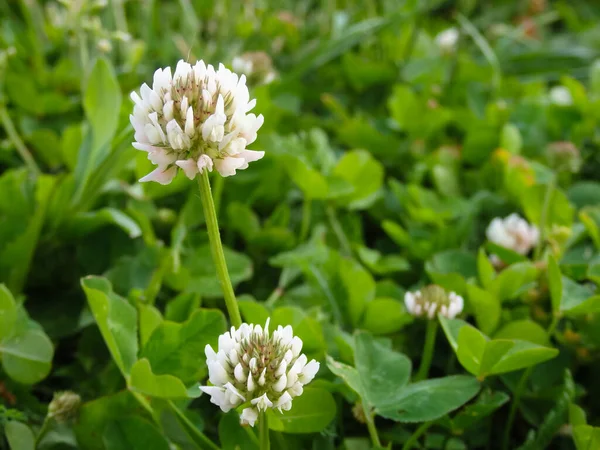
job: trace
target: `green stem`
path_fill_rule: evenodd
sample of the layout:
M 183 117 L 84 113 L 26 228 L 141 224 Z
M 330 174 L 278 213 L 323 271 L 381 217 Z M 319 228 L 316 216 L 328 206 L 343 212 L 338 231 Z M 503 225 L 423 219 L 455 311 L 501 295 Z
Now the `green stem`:
M 363 404 L 362 406 L 368 429 L 371 440 L 374 447 L 378 448 L 382 446 L 380 441 L 374 421 L 374 416 L 371 412 L 367 410 Z
M 220 212 L 220 208 L 222 197 L 225 179 L 224 177 L 216 177 L 214 185 L 213 195 L 214 199 L 215 209 L 215 213 L 218 219 Z
M 270 450 L 270 442 L 269 435 L 268 420 L 267 415 L 265 411 L 260 413 L 259 422 L 260 450 Z
M 435 349 L 435 343 L 438 326 L 437 318 L 432 320 L 428 320 L 427 325 L 425 342 L 420 366 L 417 374 L 414 381 L 418 381 L 423 380 L 427 378 L 433 357 L 434 347 Z
M 540 221 L 538 225 L 539 229 L 539 239 L 534 252 L 534 260 L 538 260 L 541 256 L 546 238 L 546 224 L 551 201 L 552 195 L 554 191 L 555 182 L 555 178 L 553 177 L 548 184 L 544 197 L 540 218 Z
M 402 448 L 402 450 L 409 450 L 414 447 L 421 435 L 423 435 L 427 429 L 433 425 L 433 422 L 426 422 L 421 424 L 417 429 L 410 437 L 406 442 Z
M 33 157 L 21 139 L 6 109 L 4 106 L 0 106 L 0 120 L 10 140 L 17 150 L 21 157 L 32 173 L 38 176 L 41 172 Z
M 502 448 L 504 450 L 508 450 L 509 448 L 511 431 L 516 414 L 520 401 L 522 395 L 528 380 L 534 366 L 530 366 L 530 367 L 526 369 L 520 379 L 514 394 L 513 402 L 512 402 L 507 423 L 505 429 Z
M 208 176 L 208 171 L 205 170 L 199 177 L 199 182 L 200 194 L 202 202 L 212 255 L 217 270 L 217 274 L 224 296 L 226 306 L 231 323 L 236 328 L 240 326 L 242 322 L 238 306 L 229 275 L 223 250 L 215 208 L 211 192 L 210 182 Z
M 168 399 L 168 404 L 175 414 L 179 420 L 181 424 L 186 430 L 197 444 L 203 448 L 210 450 L 220 450 L 218 446 L 214 443 L 205 435 L 200 431 L 198 429 L 172 401 Z
M 330 222 L 332 228 L 339 242 L 341 249 L 345 256 L 351 256 L 351 248 L 350 244 L 336 215 L 334 208 L 331 206 L 326 206 L 326 213 Z
M 311 209 L 312 203 L 310 198 L 305 198 L 303 203 L 302 212 L 302 218 L 300 234 L 299 241 L 302 242 L 307 238 L 310 227 L 311 217 Z
M 37 447 L 43 438 L 50 430 L 51 419 L 50 417 L 46 417 L 39 431 L 35 440 L 35 443 L 34 448 L 38 448 Z

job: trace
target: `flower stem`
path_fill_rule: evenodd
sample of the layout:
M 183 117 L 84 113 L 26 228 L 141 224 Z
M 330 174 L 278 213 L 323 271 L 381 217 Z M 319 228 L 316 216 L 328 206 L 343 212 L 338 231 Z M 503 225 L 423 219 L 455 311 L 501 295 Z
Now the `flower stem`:
M 242 322 L 238 306 L 228 272 L 220 236 L 219 228 L 208 176 L 208 171 L 204 170 L 199 179 L 199 184 L 200 192 L 207 228 L 213 260 L 217 270 L 217 274 L 224 296 L 226 306 L 231 323 L 234 327 L 239 327 Z
M 46 417 L 41 427 L 35 440 L 35 447 L 39 446 L 38 445 L 42 440 L 45 435 L 50 431 L 51 426 L 51 421 L 50 417 Z
M 433 422 L 426 422 L 422 424 L 421 424 L 417 429 L 410 437 L 406 442 L 402 448 L 402 450 L 410 450 L 417 442 L 417 441 L 420 437 L 427 429 L 433 425 Z
M 433 356 L 438 325 L 437 318 L 432 320 L 428 320 L 427 325 L 425 342 L 423 351 L 423 355 L 419 369 L 417 374 L 415 377 L 415 381 L 423 380 L 427 378 L 431 364 Z
M 269 435 L 268 420 L 267 415 L 265 411 L 260 413 L 259 422 L 260 447 L 260 450 L 270 450 L 270 440 Z
M 312 203 L 310 198 L 305 198 L 303 202 L 302 215 L 301 229 L 300 233 L 299 242 L 302 242 L 307 238 L 310 227 L 311 217 L 311 209 Z
M 337 238 L 339 242 L 342 252 L 346 256 L 351 256 L 352 252 L 350 244 L 338 219 L 334 209 L 331 205 L 326 207 L 326 213 L 333 231 Z
M 522 395 L 532 371 L 533 366 L 526 369 L 520 379 L 516 389 L 514 395 L 513 401 L 510 410 L 509 415 L 505 429 L 502 448 L 505 450 L 509 450 L 510 438 L 513 424 L 520 401 Z
M 36 175 L 40 174 L 40 170 L 35 161 L 32 155 L 26 147 L 24 143 L 21 139 L 5 107 L 0 105 L 0 122 L 4 128 L 10 140 L 31 172 Z
M 377 448 L 381 447 L 381 443 L 377 431 L 374 421 L 374 416 L 371 412 L 366 409 L 363 403 L 362 407 L 371 440 L 374 447 Z
M 184 428 L 190 435 L 195 442 L 202 448 L 208 450 L 219 450 L 219 447 L 215 444 L 194 425 L 187 417 L 172 401 L 173 400 L 168 400 L 168 404 Z

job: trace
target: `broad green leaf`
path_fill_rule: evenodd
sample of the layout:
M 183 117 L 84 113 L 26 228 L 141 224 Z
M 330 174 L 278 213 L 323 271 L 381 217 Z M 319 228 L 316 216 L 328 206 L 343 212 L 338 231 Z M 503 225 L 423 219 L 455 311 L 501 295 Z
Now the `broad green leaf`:
M 176 376 L 186 384 L 196 381 L 202 377 L 206 370 L 204 362 L 204 349 L 207 344 L 215 346 L 218 336 L 225 331 L 226 325 L 225 318 L 219 310 L 201 309 L 195 311 L 189 319 L 182 324 L 168 321 L 162 322 L 154 331 L 140 354 L 140 358 L 147 358 L 155 374 L 160 375 L 168 374 Z
M 581 425 L 573 427 L 572 432 L 576 447 L 577 450 L 590 450 L 600 448 L 600 427 L 595 427 L 588 425 Z
M 471 326 L 466 322 L 460 319 L 448 319 L 441 315 L 438 315 L 438 319 L 446 336 L 451 347 L 456 352 L 458 348 L 458 339 L 459 333 L 462 328 L 466 326 Z
M 114 225 L 124 231 L 132 239 L 139 237 L 142 233 L 140 226 L 129 216 L 123 212 L 115 208 L 106 207 L 96 211 L 81 213 L 74 216 L 69 226 L 69 231 L 73 237 L 78 237 L 90 234 L 95 230 L 107 225 Z
M 355 365 L 363 387 L 364 400 L 372 407 L 379 408 L 396 401 L 402 394 L 404 388 L 410 377 L 411 371 L 411 362 L 407 357 L 376 341 L 368 332 L 356 332 L 355 337 Z
M 381 163 L 374 158 L 370 153 L 364 150 L 353 150 L 344 154 L 335 167 L 332 174 L 354 185 L 354 193 L 337 198 L 337 202 L 351 209 L 363 209 L 369 207 L 376 198 L 376 194 L 382 187 L 384 175 L 384 169 Z
M 101 146 L 112 140 L 117 128 L 122 97 L 119 85 L 111 64 L 107 59 L 99 58 L 95 63 L 88 78 L 84 94 L 83 104 L 86 115 L 92 129 L 93 139 L 93 151 L 90 157 L 90 168 L 95 167 L 96 159 L 96 153 Z
M 492 333 L 497 327 L 500 321 L 501 307 L 499 299 L 492 294 L 474 285 L 467 285 L 467 290 L 469 301 L 473 307 L 478 327 L 485 333 L 488 334 Z
M 502 358 L 493 365 L 490 374 L 498 374 L 513 371 L 532 366 L 556 357 L 559 353 L 557 349 L 547 347 L 543 347 L 529 342 L 515 340 L 512 348 L 502 356 Z M 490 342 L 503 342 L 494 340 Z
M 473 254 L 459 250 L 448 250 L 435 254 L 425 265 L 425 270 L 435 283 L 440 285 L 448 290 L 457 292 L 458 294 L 463 295 L 466 289 L 466 281 L 477 276 L 477 260 Z
M 554 225 L 558 225 L 570 227 L 573 221 L 574 209 L 564 193 L 556 187 L 551 192 L 548 205 L 548 209 L 545 224 L 548 228 Z M 534 185 L 523 191 L 520 198 L 526 216 L 530 223 L 536 224 L 540 224 L 542 219 L 542 212 L 548 186 L 539 184 L 540 185 Z
M 480 248 L 477 259 L 477 265 L 479 278 L 481 285 L 487 289 L 496 276 L 495 270 L 483 248 Z
M 502 129 L 501 134 L 500 144 L 501 148 L 505 149 L 509 151 L 514 154 L 519 154 L 523 145 L 523 141 L 519 130 L 517 126 L 510 123 L 506 123 Z
M 219 438 L 222 450 L 259 450 L 259 445 L 258 438 L 249 427 L 243 427 L 240 423 L 239 413 L 233 411 L 223 415 L 218 426 Z
M 472 374 L 478 376 L 480 372 L 480 369 L 485 351 L 487 340 L 485 336 L 478 330 L 471 326 L 463 326 L 458 333 L 457 346 L 457 350 L 456 350 L 458 358 L 463 367 Z
M 543 346 L 548 346 L 550 343 L 549 337 L 545 329 L 539 324 L 528 319 L 527 319 L 510 322 L 503 327 L 494 335 L 494 339 L 513 339 L 527 341 Z
M 169 300 L 165 308 L 165 319 L 175 322 L 184 322 L 189 319 L 193 312 L 199 308 L 201 301 L 199 294 L 184 292 Z
M 518 253 L 514 251 L 503 247 L 491 242 L 487 242 L 485 246 L 489 253 L 498 256 L 504 263 L 508 264 L 512 264 L 520 262 L 527 261 L 527 257 Z
M 53 355 L 53 347 L 52 343 L 46 334 L 41 329 L 33 328 L 29 328 L 11 336 L 0 343 L 0 354 L 2 357 L 2 363 L 4 371 L 13 379 L 24 384 L 33 384 L 38 382 L 45 378 L 50 371 Z
M 240 310 L 242 316 L 247 323 L 262 324 L 266 323 L 266 320 L 269 318 L 270 314 L 264 304 L 249 300 L 250 301 L 242 300 L 238 299 L 238 303 Z
M 163 321 L 162 315 L 158 309 L 152 305 L 141 304 L 138 306 L 139 314 L 140 343 L 143 348 L 154 331 Z
M 4 432 L 8 441 L 9 447 L 12 450 L 35 450 L 36 447 L 34 434 L 28 426 L 18 421 L 8 421 L 4 426 Z
M 494 293 L 501 302 L 505 300 L 513 298 L 519 295 L 528 284 L 534 282 L 537 278 L 538 271 L 532 263 L 528 262 L 519 262 L 511 265 L 500 273 L 493 281 L 489 287 L 490 292 Z
M 547 271 L 548 285 L 549 287 L 553 313 L 556 315 L 561 311 L 562 295 L 563 289 L 561 272 L 555 259 L 550 253 L 547 262 Z
M 114 420 L 121 420 L 122 418 L 134 416 L 143 417 L 150 417 L 148 412 L 144 408 L 135 398 L 133 394 L 126 389 L 115 394 L 95 399 L 82 405 L 80 409 L 79 418 L 74 427 L 74 429 L 78 442 L 82 448 L 92 450 L 110 450 L 110 448 L 105 447 L 101 437 L 107 424 Z
M 588 314 L 600 312 L 600 295 L 596 295 L 591 297 L 590 297 L 585 300 L 567 311 L 566 310 L 566 315 L 570 317 L 574 317 Z
M 486 343 L 483 354 L 481 358 L 478 374 L 477 374 L 480 379 L 482 379 L 493 372 L 499 361 L 515 346 L 515 342 L 510 340 L 491 340 Z
M 473 376 L 457 375 L 443 378 L 432 379 L 410 384 L 403 389 L 401 396 L 391 403 L 385 409 L 377 411 L 379 415 L 400 422 L 423 422 L 437 419 L 460 407 L 470 400 L 479 392 L 480 384 Z
M 339 260 L 339 275 L 343 282 L 347 296 L 341 304 L 346 306 L 347 313 L 352 324 L 356 326 L 361 320 L 368 303 L 374 299 L 375 295 L 375 282 L 370 273 L 354 260 L 345 258 Z
M 509 401 L 510 397 L 505 393 L 500 391 L 491 393 L 485 391 L 478 397 L 477 401 L 467 406 L 451 419 L 451 425 L 452 429 L 455 434 L 462 434 L 467 429 L 472 427 L 491 414 Z
M 594 291 L 589 287 L 578 283 L 564 276 L 561 279 L 562 283 L 561 310 L 562 311 L 568 314 L 575 312 L 575 314 L 585 313 L 587 309 L 593 310 L 596 306 L 597 301 L 593 299 Z M 590 303 L 586 301 L 591 300 Z
M 323 431 L 335 417 L 337 410 L 336 403 L 332 395 L 327 391 L 323 389 L 309 387 L 304 389 L 304 393 L 293 400 L 291 410 L 285 412 L 281 414 L 271 409 L 268 411 L 269 417 L 269 428 L 276 431 L 280 431 L 293 434 L 308 433 L 315 433 Z
M 404 311 L 400 301 L 390 298 L 377 298 L 367 304 L 360 328 L 369 331 L 374 334 L 378 335 L 382 335 L 394 333 L 398 331 L 413 320 L 413 316 Z
M 294 155 L 285 155 L 285 167 L 288 174 L 292 180 L 302 191 L 305 196 L 309 199 L 323 199 L 327 198 L 328 190 L 328 184 L 326 178 L 319 172 L 311 167 L 304 161 L 300 158 Z
M 336 361 L 328 355 L 326 361 L 328 367 L 335 375 L 339 377 L 353 390 L 360 396 L 363 397 L 363 388 L 360 376 L 358 372 L 355 368 L 340 362 Z
M 172 375 L 154 375 L 148 359 L 142 358 L 135 363 L 131 369 L 129 384 L 130 389 L 152 397 L 167 398 L 184 398 L 189 396 L 186 388 L 180 379 Z M 196 397 L 201 396 L 201 392 L 198 388 Z
M 581 425 L 587 425 L 587 419 L 585 410 L 579 406 L 573 403 L 569 404 L 569 422 L 571 426 L 575 427 Z
M 3 339 L 9 336 L 13 333 L 17 318 L 17 310 L 14 298 L 9 290 L 4 284 L 0 284 L 0 344 Z
M 88 303 L 102 335 L 115 362 L 124 376 L 128 374 L 137 357 L 138 348 L 137 327 L 137 310 L 127 301 L 113 292 L 110 282 L 104 278 L 100 277 L 89 276 L 80 281 L 87 297 Z
M 105 429 L 102 435 L 102 439 L 107 450 L 169 450 L 170 446 L 160 431 L 156 428 L 148 421 L 139 417 L 127 417 L 110 422 Z
M 271 329 L 275 329 L 279 325 L 284 326 L 289 325 L 293 326 L 294 334 L 302 339 L 304 352 L 319 352 L 324 350 L 326 346 L 325 338 L 324 338 L 322 326 L 315 318 L 308 315 L 302 309 L 295 307 L 286 307 L 275 308 L 271 316 Z

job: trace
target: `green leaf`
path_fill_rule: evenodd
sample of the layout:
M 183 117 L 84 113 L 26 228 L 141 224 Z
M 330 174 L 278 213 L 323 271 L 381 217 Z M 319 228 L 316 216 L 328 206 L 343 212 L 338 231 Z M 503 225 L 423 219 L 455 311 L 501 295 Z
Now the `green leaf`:
M 140 227 L 130 216 L 117 209 L 108 207 L 96 211 L 90 212 L 80 213 L 74 216 L 69 226 L 69 230 L 73 237 L 78 237 L 87 235 L 100 228 L 107 225 L 115 225 L 127 234 L 132 239 L 139 237 L 143 234 Z
M 376 195 L 383 185 L 384 171 L 382 164 L 378 161 L 368 152 L 364 150 L 353 150 L 345 153 L 338 162 L 333 171 L 333 175 L 338 177 L 348 182 L 354 186 L 354 192 L 340 197 L 336 201 L 351 209 L 364 209 L 370 206 L 376 198 Z
M 285 155 L 285 167 L 289 176 L 292 180 L 302 191 L 305 196 L 309 199 L 323 199 L 327 198 L 328 190 L 328 184 L 326 179 L 322 174 L 311 167 L 304 161 L 300 158 L 294 155 Z
M 469 301 L 474 309 L 476 321 L 478 326 L 484 333 L 489 334 L 496 330 L 500 320 L 501 310 L 500 300 L 492 294 L 473 285 L 467 285 L 467 289 Z
M 144 357 L 135 363 L 131 369 L 129 384 L 130 389 L 152 397 L 165 398 L 185 398 L 189 396 L 188 391 L 180 379 L 171 375 L 155 375 L 152 371 L 149 361 Z M 197 395 L 193 396 L 198 398 L 201 394 L 200 389 L 197 389 Z
M 0 284 L 0 343 L 5 338 L 12 334 L 17 320 L 17 308 L 12 294 L 4 284 Z
M 165 321 L 157 327 L 142 350 L 139 358 L 147 358 L 155 374 L 160 375 L 168 374 L 176 376 L 186 384 L 196 381 L 206 372 L 204 349 L 207 344 L 215 346 L 219 335 L 225 331 L 226 325 L 225 318 L 219 310 L 199 309 L 194 312 L 187 322 L 181 323 Z
M 357 332 L 354 337 L 355 343 L 355 365 L 361 381 L 363 398 L 369 406 L 377 408 L 384 408 L 391 403 L 395 402 L 402 394 L 404 387 L 410 378 L 411 370 L 411 362 L 407 357 L 376 341 L 369 333 Z
M 546 346 L 550 345 L 550 339 L 545 329 L 539 324 L 528 319 L 519 320 L 508 323 L 494 335 L 494 339 L 514 339 L 528 341 L 541 346 Z
M 163 436 L 161 432 L 148 421 L 139 417 L 126 417 L 109 423 L 103 433 L 102 439 L 107 450 L 169 450 L 170 448 L 168 443 Z
M 457 346 L 456 350 L 459 361 L 467 371 L 474 375 L 479 375 L 482 361 L 485 351 L 487 340 L 485 336 L 478 330 L 471 326 L 463 326 L 458 333 Z
M 495 270 L 483 248 L 480 248 L 477 259 L 477 266 L 479 278 L 482 286 L 487 289 L 496 276 Z
M 574 209 L 564 193 L 555 187 L 550 195 L 549 205 L 546 219 L 545 226 L 550 227 L 553 225 L 557 225 L 570 227 L 573 221 Z M 521 199 L 522 205 L 526 216 L 530 223 L 536 224 L 540 224 L 542 219 L 542 211 L 547 189 L 547 185 L 534 185 L 522 192 Z
M 573 428 L 572 432 L 576 447 L 577 450 L 590 450 L 600 448 L 600 427 L 593 427 L 589 425 L 580 425 Z
M 96 61 L 87 80 L 84 95 L 83 104 L 86 116 L 92 128 L 93 140 L 93 149 L 97 151 L 100 147 L 112 139 L 117 129 L 119 114 L 122 98 L 120 88 L 111 63 L 107 60 L 99 57 Z M 94 162 L 94 154 L 92 154 L 91 162 Z
M 326 346 L 325 339 L 323 333 L 322 325 L 314 318 L 301 309 L 296 307 L 281 307 L 275 309 L 271 316 L 271 329 L 275 329 L 278 325 L 284 326 L 289 325 L 293 327 L 295 335 L 302 339 L 304 351 L 313 352 L 319 352 L 324 350 Z
M 199 294 L 184 292 L 172 299 L 168 301 L 165 310 L 165 319 L 175 322 L 183 322 L 189 319 L 193 312 L 199 308 L 201 301 Z
M 519 154 L 523 145 L 523 141 L 518 127 L 510 123 L 506 123 L 502 129 L 501 133 L 500 146 L 514 154 Z
M 413 321 L 413 316 L 404 311 L 400 301 L 390 298 L 377 298 L 367 304 L 360 328 L 369 331 L 374 334 L 378 334 L 383 335 L 395 333 L 409 323 Z
M 235 411 L 223 415 L 218 426 L 219 438 L 222 450 L 259 450 L 258 440 L 253 431 L 248 427 L 243 427 L 240 423 L 239 414 Z
M 292 404 L 292 409 L 281 414 L 271 409 L 268 411 L 269 417 L 269 428 L 276 431 L 295 434 L 306 433 L 315 433 L 323 431 L 331 422 L 334 418 L 337 412 L 336 403 L 332 395 L 327 391 L 323 389 L 309 387 L 305 389 L 302 395 L 295 398 Z
M 137 333 L 137 310 L 124 299 L 113 292 L 110 282 L 106 278 L 90 276 L 81 280 L 81 284 L 87 297 L 88 303 L 102 335 L 115 362 L 124 376 L 128 374 L 137 357 L 138 348 Z
M 10 450 L 35 450 L 36 447 L 34 434 L 28 426 L 18 421 L 9 421 L 4 426 L 4 430 L 9 446 Z
M 266 307 L 261 303 L 256 302 L 252 300 L 243 300 L 238 297 L 238 303 L 240 310 L 242 316 L 247 323 L 262 324 L 266 323 L 266 321 L 270 316 L 270 314 Z
M 374 299 L 376 289 L 374 280 L 370 273 L 366 270 L 358 263 L 351 259 L 341 259 L 339 262 L 339 275 L 344 285 L 347 295 L 342 304 L 347 308 L 348 315 L 352 324 L 357 325 L 361 320 L 368 303 Z
M 79 444 L 83 449 L 96 450 L 111 450 L 104 446 L 101 436 L 108 423 L 114 420 L 120 420 L 126 417 L 136 416 L 141 417 L 149 417 L 148 411 L 143 408 L 131 392 L 124 390 L 115 394 L 95 399 L 85 403 L 81 406 L 78 420 L 74 426 L 74 430 Z
M 569 278 L 563 276 L 561 279 L 562 283 L 561 310 L 566 313 L 575 315 L 588 312 L 586 310 L 594 310 L 597 305 L 597 301 L 593 298 L 594 292 L 590 287 L 579 284 Z
M 555 259 L 550 253 L 547 262 L 547 271 L 548 285 L 549 287 L 553 313 L 556 315 L 560 312 L 561 308 L 563 287 L 562 282 L 562 277 L 561 272 Z
M 402 395 L 392 404 L 388 404 L 385 410 L 377 410 L 381 416 L 401 422 L 425 422 L 437 419 L 460 407 L 470 400 L 479 392 L 480 384 L 473 376 L 457 375 L 443 378 L 432 379 L 410 384 L 402 391 Z
M 50 371 L 53 355 L 53 347 L 52 343 L 46 334 L 40 329 L 34 328 L 30 328 L 16 334 L 0 342 L 0 353 L 2 356 L 2 363 L 4 371 L 12 378 L 20 383 L 29 384 L 37 383 L 46 377 Z
M 489 290 L 501 301 L 517 297 L 527 285 L 537 279 L 538 271 L 532 263 L 528 262 L 519 262 L 511 265 L 500 273 L 489 286 Z
M 476 402 L 467 406 L 451 419 L 451 426 L 454 434 L 463 434 L 464 430 L 471 428 L 485 418 L 509 401 L 510 397 L 505 392 L 496 392 L 490 393 L 484 391 L 478 398 Z
M 143 348 L 154 331 L 163 321 L 162 315 L 158 309 L 152 305 L 140 304 L 138 307 L 139 311 L 140 342 Z
M 461 295 L 465 293 L 466 287 L 466 280 L 477 277 L 477 259 L 470 253 L 459 250 L 447 250 L 436 254 L 428 261 L 425 264 L 425 269 L 427 273 L 432 279 L 436 283 L 448 290 L 453 291 Z
M 581 425 L 587 425 L 587 419 L 585 410 L 579 406 L 573 403 L 569 404 L 569 423 L 574 427 Z

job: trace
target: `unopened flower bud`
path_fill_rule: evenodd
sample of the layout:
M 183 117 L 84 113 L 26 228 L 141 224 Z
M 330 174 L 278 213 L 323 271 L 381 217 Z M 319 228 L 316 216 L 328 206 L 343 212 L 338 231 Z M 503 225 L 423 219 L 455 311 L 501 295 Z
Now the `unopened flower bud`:
M 48 408 L 48 417 L 54 418 L 57 422 L 62 423 L 67 422 L 77 416 L 81 402 L 81 399 L 79 395 L 71 391 L 64 391 L 62 392 L 56 392 Z

